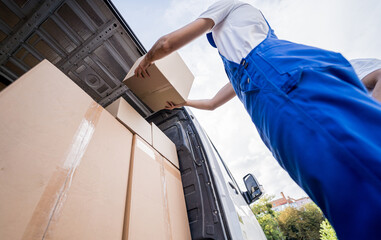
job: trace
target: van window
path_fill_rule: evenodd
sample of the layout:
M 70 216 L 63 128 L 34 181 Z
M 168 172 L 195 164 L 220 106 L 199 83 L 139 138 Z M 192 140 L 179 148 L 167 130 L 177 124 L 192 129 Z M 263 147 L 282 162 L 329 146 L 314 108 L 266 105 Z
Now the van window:
M 215 156 L 220 167 L 222 173 L 226 181 L 228 181 L 230 180 L 235 186 L 242 195 L 242 192 L 239 187 L 233 176 L 228 168 L 222 159 L 216 148 L 209 138 L 208 136 L 208 139 L 210 143 L 212 146 L 213 152 Z

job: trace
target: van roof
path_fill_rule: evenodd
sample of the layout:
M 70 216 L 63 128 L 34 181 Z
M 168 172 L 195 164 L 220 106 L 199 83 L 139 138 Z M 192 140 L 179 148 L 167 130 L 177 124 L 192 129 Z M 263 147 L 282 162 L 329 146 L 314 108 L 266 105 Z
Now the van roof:
M 139 100 L 132 93 L 122 82 L 127 73 L 137 59 L 147 52 L 110 0 L 95 0 L 91 1 L 73 0 L 57 0 L 47 1 L 25 0 L 18 0 L 14 1 L 0 1 L 0 81 L 8 85 L 44 59 L 48 59 L 94 99 L 103 106 L 107 106 L 116 99 L 122 96 L 138 111 L 145 117 L 151 115 L 152 111 Z

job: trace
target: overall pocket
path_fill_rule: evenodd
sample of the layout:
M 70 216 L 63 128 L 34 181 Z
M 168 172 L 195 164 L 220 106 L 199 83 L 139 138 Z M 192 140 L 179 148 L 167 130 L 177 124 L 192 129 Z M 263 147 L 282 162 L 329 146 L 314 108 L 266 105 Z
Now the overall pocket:
M 301 79 L 301 75 L 304 69 L 319 68 L 323 68 L 335 66 L 348 66 L 349 63 L 341 54 L 334 52 L 295 43 L 279 40 L 276 45 L 270 46 L 261 52 L 257 52 L 257 55 L 266 63 L 279 74 L 279 77 L 273 77 L 271 80 L 273 84 L 287 94 L 293 90 Z
M 310 68 L 323 68 L 332 66 L 337 65 L 345 66 L 349 66 L 349 62 L 339 53 L 334 52 L 299 44 L 284 41 L 280 44 L 276 45 L 265 50 L 257 53 L 261 58 L 275 69 L 279 74 L 292 73 L 297 69 Z

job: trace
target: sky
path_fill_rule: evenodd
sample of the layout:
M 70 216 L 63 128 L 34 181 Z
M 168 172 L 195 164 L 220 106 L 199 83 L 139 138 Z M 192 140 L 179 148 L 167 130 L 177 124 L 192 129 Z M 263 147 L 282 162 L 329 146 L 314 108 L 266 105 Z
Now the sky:
M 347 59 L 360 58 L 381 58 L 381 0 L 375 0 L 265 0 L 242 0 L 260 9 L 279 38 L 326 49 L 342 53 Z M 267 194 L 279 197 L 281 192 L 290 197 L 299 198 L 307 196 L 305 192 L 295 184 L 286 171 L 282 169 L 262 142 L 255 128 L 241 102 L 235 97 L 234 99 L 214 111 L 191 109 L 194 114 L 213 142 L 241 188 L 244 189 L 242 177 L 248 173 L 253 173 L 264 188 Z M 179 28 L 196 19 L 214 0 L 112 0 L 120 13 L 148 51 L 159 37 Z M 210 47 L 205 37 L 201 37 L 178 51 L 194 75 L 195 79 L 188 99 L 205 99 L 212 98 L 218 90 L 228 82 L 221 60 L 216 49 Z

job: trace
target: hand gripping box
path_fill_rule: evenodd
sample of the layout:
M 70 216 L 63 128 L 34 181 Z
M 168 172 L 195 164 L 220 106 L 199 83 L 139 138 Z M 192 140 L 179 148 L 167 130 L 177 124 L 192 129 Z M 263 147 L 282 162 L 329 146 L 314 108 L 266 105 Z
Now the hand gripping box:
M 137 68 L 144 56 L 138 59 L 130 70 L 123 82 L 131 89 L 134 94 L 138 97 L 149 107 L 154 111 L 158 111 L 165 108 L 167 101 L 171 101 L 177 104 L 185 103 L 190 91 L 194 79 L 193 75 L 180 56 L 177 52 L 175 52 L 159 60 L 155 61 L 152 65 L 147 68 L 150 77 L 142 78 L 137 78 L 134 74 L 136 68 Z
M 0 239 L 113 239 L 118 240 L 122 238 L 124 216 L 132 140 L 132 133 L 95 102 L 73 82 L 49 62 L 44 60 L 0 93 Z
M 128 189 L 126 213 L 123 240 L 145 240 L 149 239 L 162 240 L 174 239 L 179 240 L 186 240 L 191 239 L 189 226 L 180 172 L 172 164 L 138 136 L 134 135 L 132 152 L 129 184 Z

